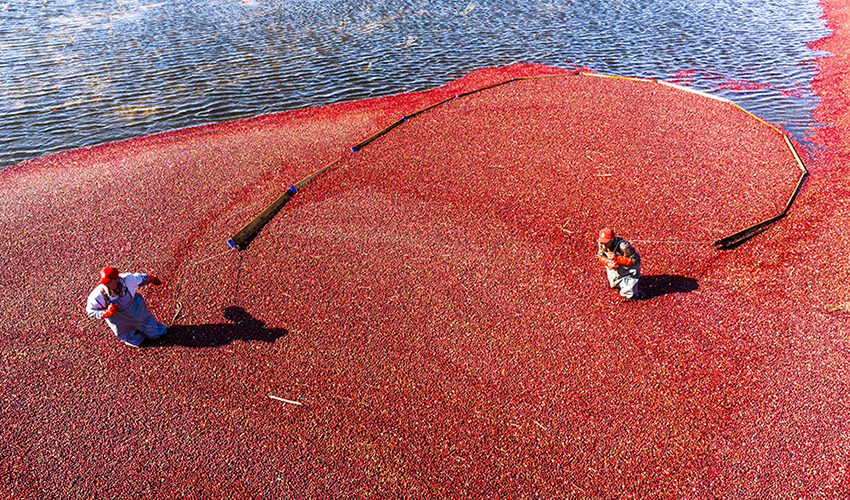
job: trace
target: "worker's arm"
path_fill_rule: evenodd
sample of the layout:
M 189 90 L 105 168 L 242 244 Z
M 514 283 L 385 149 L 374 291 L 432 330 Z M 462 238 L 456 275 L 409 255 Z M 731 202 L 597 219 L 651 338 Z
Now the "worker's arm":
M 620 249 L 622 253 L 615 256 L 614 260 L 617 264 L 624 265 L 635 265 L 637 257 L 637 253 L 633 247 L 627 242 L 622 242 L 620 245 Z
M 159 286 L 163 283 L 159 278 L 155 276 L 142 273 L 138 273 L 130 276 L 138 281 L 137 286 L 143 286 L 149 284 L 153 286 Z
M 90 293 L 87 301 L 86 310 L 88 316 L 97 319 L 104 319 L 110 317 L 114 312 L 115 307 L 112 307 L 112 312 L 107 304 L 99 287 Z
M 139 286 L 143 286 L 150 283 L 154 286 L 158 286 L 162 283 L 160 279 L 143 273 L 128 273 L 121 276 L 124 283 L 131 296 L 134 296 Z

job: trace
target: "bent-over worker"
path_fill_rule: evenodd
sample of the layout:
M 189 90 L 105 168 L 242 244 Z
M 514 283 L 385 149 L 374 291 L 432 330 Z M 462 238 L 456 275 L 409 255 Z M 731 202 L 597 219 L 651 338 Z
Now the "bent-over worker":
M 628 241 L 615 235 L 612 229 L 606 228 L 599 231 L 597 242 L 598 246 L 597 258 L 606 268 L 606 272 L 610 288 L 619 288 L 623 300 L 636 300 L 644 298 L 638 288 L 638 283 L 640 276 L 640 255 Z
M 139 347 L 147 339 L 155 340 L 167 332 L 167 326 L 156 320 L 149 310 L 143 297 L 138 291 L 138 287 L 150 284 L 157 287 L 162 284 L 159 278 L 139 273 L 120 273 L 115 267 L 106 267 L 101 270 L 98 284 L 88 297 L 86 309 L 88 316 L 98 319 L 104 319 L 116 336 L 130 346 Z

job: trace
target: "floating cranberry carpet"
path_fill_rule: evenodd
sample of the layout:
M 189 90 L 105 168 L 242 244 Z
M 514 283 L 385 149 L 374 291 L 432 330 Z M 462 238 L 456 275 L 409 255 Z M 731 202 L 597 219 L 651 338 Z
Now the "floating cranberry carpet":
M 825 97 L 817 120 L 834 124 L 814 134 L 819 150 L 803 159 L 812 173 L 787 216 L 736 249 L 716 250 L 711 242 L 782 211 L 801 172 L 781 133 L 733 105 L 651 81 L 583 74 L 525 79 L 456 98 L 409 119 L 354 153 L 350 147 L 412 112 L 454 96 L 510 79 L 566 73 L 564 69 L 530 64 L 482 69 L 432 91 L 338 104 L 166 133 L 54 154 L 0 172 L 2 406 L 0 410 L 0 496 L 7 498 L 343 498 L 837 498 L 850 493 L 850 408 L 848 402 L 850 307 L 846 222 L 848 218 L 846 51 L 846 8 L 826 2 L 836 34 L 817 43 L 837 54 L 822 61 L 815 89 Z M 122 346 L 101 322 L 84 316 L 84 300 L 104 265 L 158 275 L 167 285 L 142 291 L 159 320 L 174 324 L 165 340 L 137 350 Z M 596 230 L 611 223 L 643 256 L 645 301 L 621 304 L 593 256 Z M 241 252 L 229 249 L 225 241 L 295 182 L 338 158 L 342 159 L 299 191 Z

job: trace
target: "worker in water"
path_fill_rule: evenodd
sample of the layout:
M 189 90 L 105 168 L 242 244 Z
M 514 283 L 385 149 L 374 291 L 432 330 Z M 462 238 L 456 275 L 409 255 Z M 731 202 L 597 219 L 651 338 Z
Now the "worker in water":
M 640 255 L 629 242 L 615 235 L 612 229 L 605 228 L 599 231 L 597 242 L 598 246 L 597 258 L 605 267 L 610 288 L 619 288 L 623 301 L 638 300 L 644 297 L 638 289 L 638 283 L 640 276 Z
M 121 273 L 114 267 L 106 267 L 101 270 L 98 284 L 88 297 L 86 309 L 88 316 L 99 319 L 104 319 L 118 338 L 130 346 L 139 347 L 147 339 L 155 340 L 167 333 L 167 326 L 157 321 L 147 307 L 145 300 L 138 291 L 139 287 L 149 284 L 156 286 L 163 284 L 159 278 L 143 274 Z

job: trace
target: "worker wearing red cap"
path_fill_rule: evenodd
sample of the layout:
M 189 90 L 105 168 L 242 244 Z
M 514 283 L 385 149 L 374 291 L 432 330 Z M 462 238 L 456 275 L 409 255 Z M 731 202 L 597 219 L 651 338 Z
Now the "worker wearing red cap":
M 638 288 L 638 283 L 640 276 L 640 255 L 628 241 L 615 235 L 612 229 L 605 228 L 599 231 L 597 241 L 598 247 L 597 258 L 606 268 L 606 273 L 610 287 L 620 289 L 620 294 L 625 301 L 644 298 Z
M 167 326 L 157 321 L 149 310 L 143 297 L 138 292 L 138 287 L 150 284 L 157 287 L 162 284 L 159 278 L 139 273 L 119 273 L 115 267 L 106 267 L 101 270 L 98 284 L 88 297 L 86 311 L 91 318 L 104 319 L 118 338 L 130 346 L 139 347 L 147 339 L 157 339 L 167 332 Z

